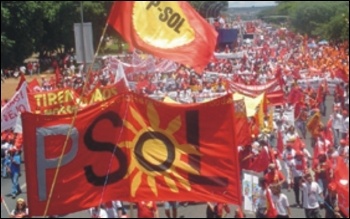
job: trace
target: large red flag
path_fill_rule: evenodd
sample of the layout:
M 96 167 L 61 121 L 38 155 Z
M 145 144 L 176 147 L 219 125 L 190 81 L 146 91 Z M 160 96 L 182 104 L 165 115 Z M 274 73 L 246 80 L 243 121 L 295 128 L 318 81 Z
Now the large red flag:
M 69 137 L 68 146 L 64 154 L 48 211 L 48 215 L 59 215 L 82 210 L 116 199 L 133 202 L 144 201 L 161 201 L 165 200 L 182 201 L 208 201 L 230 203 L 240 205 L 241 201 L 240 170 L 234 138 L 234 111 L 232 95 L 228 95 L 208 103 L 193 105 L 171 105 L 163 103 L 138 95 L 130 93 L 124 93 L 85 109 L 78 113 L 72 133 Z M 25 152 L 29 210 L 32 215 L 42 215 L 48 200 L 50 188 L 53 183 L 55 170 L 72 120 L 72 115 L 49 116 L 26 113 L 22 115 Z
M 108 24 L 118 31 L 125 40 L 131 46 L 159 57 L 169 59 L 175 61 L 184 65 L 193 67 L 197 72 L 201 72 L 206 66 L 210 60 L 216 47 L 217 37 L 217 33 L 212 26 L 203 19 L 191 6 L 187 1 L 116 1 L 109 15 Z

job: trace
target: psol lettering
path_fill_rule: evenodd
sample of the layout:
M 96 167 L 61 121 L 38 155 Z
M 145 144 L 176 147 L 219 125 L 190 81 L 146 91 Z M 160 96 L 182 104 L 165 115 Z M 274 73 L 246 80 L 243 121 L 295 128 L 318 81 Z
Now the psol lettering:
M 165 7 L 164 10 L 160 7 L 157 6 L 159 6 L 161 2 L 159 1 L 149 1 L 151 2 L 147 5 L 146 10 L 150 10 L 152 6 L 153 7 L 155 8 L 160 12 L 159 19 L 161 22 L 165 22 L 169 28 L 173 29 L 176 33 L 180 34 L 181 32 L 180 30 L 185 20 L 185 19 L 181 17 L 179 13 L 175 12 L 174 11 L 173 9 L 169 7 Z

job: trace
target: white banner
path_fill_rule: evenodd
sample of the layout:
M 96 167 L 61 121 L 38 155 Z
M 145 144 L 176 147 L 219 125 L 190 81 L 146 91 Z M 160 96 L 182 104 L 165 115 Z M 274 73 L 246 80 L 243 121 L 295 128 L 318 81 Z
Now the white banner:
M 14 128 L 16 124 L 17 118 L 21 113 L 22 112 L 26 111 L 31 112 L 28 100 L 27 91 L 27 84 L 25 81 L 20 88 L 14 95 L 5 105 L 1 110 L 1 132 L 8 129 L 13 128 Z
M 244 54 L 243 52 L 239 52 L 235 53 L 214 53 L 215 58 L 220 59 L 239 59 L 243 58 Z
M 334 94 L 335 87 L 342 82 L 344 82 L 340 79 L 336 78 L 333 79 L 331 78 L 314 78 L 310 79 L 301 79 L 297 81 L 298 85 L 303 89 L 305 89 L 309 86 L 311 86 L 313 89 L 317 91 L 320 84 L 324 82 L 324 80 L 326 80 L 328 85 L 328 89 L 330 93 L 330 94 Z

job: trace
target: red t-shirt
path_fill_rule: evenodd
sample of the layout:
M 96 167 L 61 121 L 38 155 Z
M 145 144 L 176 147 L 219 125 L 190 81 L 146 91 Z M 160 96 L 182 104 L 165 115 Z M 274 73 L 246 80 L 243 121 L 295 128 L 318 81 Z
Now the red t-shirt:
M 283 175 L 280 171 L 275 170 L 275 171 L 267 173 L 265 176 L 265 178 L 266 182 L 270 185 L 271 184 L 278 183 L 284 180 L 285 179 Z
M 139 202 L 137 203 L 138 213 L 138 218 L 154 218 L 154 212 L 157 211 L 157 207 L 155 203 L 156 202 L 149 201 L 151 202 Z

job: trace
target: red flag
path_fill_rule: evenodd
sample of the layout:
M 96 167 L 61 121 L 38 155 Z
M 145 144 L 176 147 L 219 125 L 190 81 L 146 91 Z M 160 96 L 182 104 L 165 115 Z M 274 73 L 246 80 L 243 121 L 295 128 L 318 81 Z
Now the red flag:
M 267 215 L 266 213 L 267 218 L 276 218 L 278 214 L 276 207 L 272 199 L 271 192 L 268 188 L 266 191 L 266 199 L 267 211 Z
M 277 134 L 277 150 L 280 156 L 281 154 L 282 156 L 284 148 L 283 137 L 282 132 L 279 130 Z
M 236 134 L 235 134 L 237 146 L 245 146 L 250 144 L 252 139 L 251 138 L 251 131 L 247 117 L 246 112 L 246 107 L 244 101 L 245 100 L 236 100 L 235 102 L 234 100 L 235 112 L 235 119 L 236 121 L 235 126 L 235 130 Z
M 55 72 L 56 86 L 60 81 L 61 83 L 62 77 L 62 75 L 59 67 L 56 67 Z
M 337 184 L 341 183 L 340 182 L 340 180 L 349 180 L 349 169 L 345 163 L 342 157 L 338 157 L 337 159 L 337 163 L 336 167 L 334 171 L 334 179 L 335 179 Z
M 302 100 L 303 96 L 303 94 L 298 86 L 294 87 L 293 87 L 288 96 L 287 102 L 293 104 L 295 104 L 301 101 L 299 100 Z
M 293 143 L 293 146 L 292 146 L 295 151 L 302 151 L 302 147 L 303 141 L 299 138 L 301 137 L 297 137 Z
M 241 194 L 240 171 L 234 137 L 234 109 L 232 95 L 227 95 L 211 102 L 195 105 L 170 105 L 131 93 L 124 93 L 78 112 L 75 124 L 68 142 L 68 147 L 64 154 L 48 211 L 48 215 L 61 215 L 86 209 L 116 199 L 135 202 L 142 201 L 160 201 L 164 200 L 185 201 L 207 201 L 229 203 L 241 205 Z M 32 174 L 27 174 L 28 201 L 30 212 L 33 216 L 42 215 L 46 206 L 55 171 L 72 119 L 72 115 L 49 116 L 26 113 L 22 115 L 23 129 L 23 138 L 27 171 Z
M 258 156 L 255 159 L 252 165 L 250 170 L 257 172 L 261 172 L 265 171 L 268 167 L 270 159 L 267 151 L 266 151 L 264 147 L 260 152 Z
M 30 83 L 29 81 L 27 88 L 29 93 L 33 93 L 40 92 L 42 90 L 39 83 L 35 77 Z
M 20 80 L 17 86 L 16 91 L 18 91 L 21 87 L 22 85 L 26 80 L 25 76 L 23 72 L 20 72 Z
M 335 76 L 340 79 L 347 83 L 349 82 L 349 76 L 344 69 L 338 67 L 335 73 Z
M 118 31 L 131 47 L 134 47 L 159 57 L 172 60 L 187 66 L 188 65 L 194 68 L 197 72 L 201 72 L 207 65 L 213 55 L 217 39 L 217 33 L 212 26 L 207 23 L 190 5 L 187 1 L 116 1 L 109 15 L 108 24 Z
M 347 217 L 349 217 L 349 170 L 348 166 L 344 163 L 344 161 L 342 157 L 338 157 L 337 159 L 337 163 L 336 167 L 334 171 L 334 180 L 337 186 L 338 196 L 338 204 L 341 212 Z

